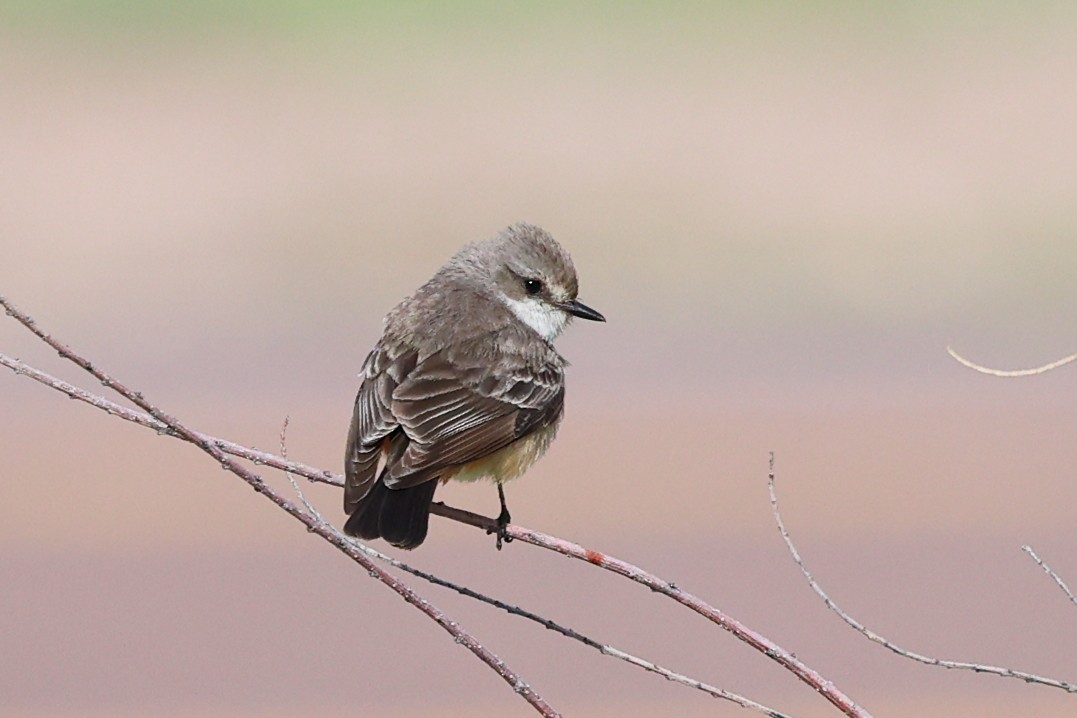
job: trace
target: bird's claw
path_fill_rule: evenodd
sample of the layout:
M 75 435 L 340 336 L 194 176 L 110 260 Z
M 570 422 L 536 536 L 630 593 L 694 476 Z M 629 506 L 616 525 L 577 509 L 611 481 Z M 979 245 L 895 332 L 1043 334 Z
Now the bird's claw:
M 508 534 L 507 528 L 512 518 L 506 509 L 503 509 L 496 520 L 496 528 L 487 529 L 487 534 L 496 534 L 496 548 L 500 551 L 503 545 L 512 541 L 513 537 Z

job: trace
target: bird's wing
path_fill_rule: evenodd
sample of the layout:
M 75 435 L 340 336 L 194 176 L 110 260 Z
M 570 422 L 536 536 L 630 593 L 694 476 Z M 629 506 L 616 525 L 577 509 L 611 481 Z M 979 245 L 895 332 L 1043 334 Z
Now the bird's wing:
M 357 394 L 346 447 L 344 499 L 345 512 L 351 514 L 369 490 L 377 476 L 377 469 L 384 442 L 400 427 L 391 409 L 393 392 L 416 365 L 417 357 L 414 351 L 395 351 L 380 342 L 365 360 L 362 372 L 363 381 Z
M 391 407 L 393 416 L 409 439 L 407 449 L 388 466 L 384 481 L 389 488 L 406 488 L 434 478 L 445 468 L 465 464 L 495 452 L 537 428 L 555 422 L 560 416 L 563 405 L 563 371 L 560 361 L 543 362 L 538 370 L 521 356 L 474 351 L 445 350 L 423 360 L 393 392 Z

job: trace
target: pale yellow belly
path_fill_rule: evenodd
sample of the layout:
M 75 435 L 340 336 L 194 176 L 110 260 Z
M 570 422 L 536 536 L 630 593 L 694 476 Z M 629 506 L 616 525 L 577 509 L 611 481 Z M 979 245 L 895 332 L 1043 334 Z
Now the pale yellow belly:
M 459 467 L 442 475 L 442 481 L 454 480 L 463 481 L 473 481 L 485 478 L 501 483 L 520 477 L 536 461 L 544 454 L 556 434 L 557 426 L 550 426 L 533 432 L 506 447 L 484 457 Z

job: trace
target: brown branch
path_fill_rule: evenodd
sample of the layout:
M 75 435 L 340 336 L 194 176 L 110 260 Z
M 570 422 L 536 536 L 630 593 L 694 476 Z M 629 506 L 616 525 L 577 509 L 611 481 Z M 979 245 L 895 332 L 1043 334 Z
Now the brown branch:
M 1034 683 L 1059 688 L 1072 693 L 1077 692 L 1077 684 L 1071 682 L 1044 677 L 1029 673 L 1008 668 L 976 663 L 940 659 L 920 654 L 901 647 L 865 626 L 839 607 L 822 588 L 805 565 L 784 524 L 779 510 L 775 486 L 774 455 L 771 452 L 768 482 L 772 512 L 783 539 L 796 564 L 816 594 L 820 596 L 827 607 L 840 617 L 844 622 L 872 641 L 887 648 L 897 654 L 921 663 L 952 669 L 959 669 L 1017 679 L 1029 683 Z
M 847 715 L 863 718 L 871 715 L 837 689 L 834 685 L 783 648 L 695 596 L 682 590 L 674 584 L 618 558 L 585 548 L 578 544 L 510 523 L 506 531 L 510 537 L 575 558 L 582 560 L 638 582 L 690 608 L 780 664 L 816 690 Z M 430 512 L 486 530 L 496 526 L 496 520 L 436 502 Z
M 718 624 L 793 672 L 809 685 L 821 693 L 847 715 L 861 717 L 870 715 L 821 676 L 804 665 L 790 653 L 690 594 L 681 591 L 676 586 L 624 561 L 518 525 L 511 524 L 505 529 L 510 537 L 583 560 L 637 581 L 678 601 Z M 49 375 L 23 363 L 0 354 L 0 363 L 22 374 L 105 411 L 110 414 L 178 438 L 185 438 L 170 431 L 168 426 L 146 414 L 128 409 Z M 225 452 L 304 477 L 312 481 L 342 486 L 343 480 L 339 475 L 274 454 L 249 448 L 208 435 L 194 433 L 200 441 L 211 443 Z M 498 527 L 495 519 L 437 502 L 432 505 L 431 513 L 488 531 Z M 618 649 L 606 646 L 601 649 L 606 654 L 620 657 Z M 656 665 L 657 672 L 663 675 L 665 670 Z M 629 661 L 641 666 L 645 662 Z M 369 554 L 373 549 L 362 547 Z
M 227 456 L 215 443 L 190 430 L 177 419 L 164 412 L 145 399 L 141 392 L 131 390 L 40 329 L 30 317 L 20 311 L 4 298 L 0 296 L 0 303 L 12 317 L 56 350 L 60 356 L 73 362 L 142 409 L 181 438 L 196 445 L 216 460 L 225 468 L 240 477 L 260 493 L 305 525 L 309 531 L 322 537 L 363 567 L 367 572 L 433 620 L 493 670 L 541 715 L 547 718 L 559 718 L 559 714 L 498 657 L 480 643 L 468 632 L 408 586 L 376 564 L 335 527 L 311 515 L 280 495 L 259 476 Z
M 586 548 L 581 545 L 516 525 L 509 525 L 505 531 L 510 537 L 587 562 L 631 579 L 690 608 L 786 668 L 847 715 L 856 718 L 870 718 L 870 714 L 838 689 L 834 684 L 806 665 L 788 651 L 697 597 L 680 589 L 676 585 L 623 560 Z M 0 303 L 21 323 L 59 352 L 61 356 L 71 360 L 142 408 L 168 432 L 197 445 L 228 468 L 235 463 L 226 457 L 225 445 L 212 437 L 189 430 L 145 401 L 140 393 L 128 390 L 37 328 L 33 321 L 0 296 Z M 261 452 L 243 451 L 255 461 L 291 471 L 313 480 L 336 484 L 341 484 L 341 477 Z M 493 525 L 494 520 L 437 503 L 431 512 L 486 529 Z M 79 390 L 69 386 L 64 392 L 106 409 L 100 402 L 81 396 Z M 131 420 L 153 426 L 146 418 L 125 416 Z M 123 416 L 122 407 L 106 407 L 112 413 Z M 297 512 L 304 513 L 289 502 L 285 502 Z M 266 487 L 260 477 L 256 477 L 261 486 Z M 22 373 L 30 373 L 23 364 Z
M 508 533 L 511 537 L 590 563 L 637 582 L 684 605 L 731 633 L 736 637 L 781 665 L 819 693 L 847 716 L 858 718 L 870 718 L 870 714 L 838 689 L 835 685 L 780 646 L 692 594 L 682 590 L 674 584 L 618 558 L 585 548 L 578 544 L 522 527 L 510 524 Z
M 355 540 L 345 537 L 358 549 L 368 555 L 427 581 L 525 618 L 597 650 L 603 654 L 617 658 L 678 683 L 761 712 L 773 718 L 789 718 L 785 714 L 752 700 L 679 673 L 601 642 L 519 607 L 482 594 L 401 562 Z M 288 422 L 286 418 L 280 431 L 281 453 L 277 455 L 246 447 L 205 434 L 194 432 L 200 440 L 211 442 L 226 453 L 279 469 L 285 473 L 308 513 L 323 522 L 328 523 L 306 499 L 292 477 L 300 474 L 309 480 L 336 485 L 342 484 L 339 476 L 287 458 L 285 435 Z M 165 424 L 142 412 L 129 409 L 98 395 L 86 391 L 1 353 L 0 364 L 49 387 L 125 420 L 153 429 L 159 433 L 182 439 Z M 496 520 L 437 503 L 431 512 L 481 528 L 496 527 Z
M 535 622 L 547 629 L 595 649 L 604 655 L 614 657 L 661 676 L 670 681 L 705 692 L 713 697 L 730 701 L 744 707 L 758 711 L 771 718 L 791 718 L 785 714 L 745 697 L 673 671 L 657 664 L 598 641 L 516 605 L 511 604 L 413 567 L 352 539 L 354 543 L 370 556 L 436 585 L 441 586 L 509 613 Z M 325 521 L 317 509 L 306 499 L 290 471 L 284 471 L 298 497 L 305 505 L 309 513 Z M 287 417 L 283 421 L 280 433 L 280 451 L 282 457 L 287 458 L 286 433 L 289 421 Z
M 731 701 L 743 707 L 756 710 L 772 718 L 790 718 L 786 714 L 747 698 L 673 671 L 650 661 L 625 652 L 609 644 L 605 644 L 518 606 L 497 599 L 416 568 L 384 554 L 371 547 L 362 545 L 362 549 L 369 555 L 408 573 L 466 596 L 500 609 L 508 613 L 533 621 L 546 628 L 597 650 L 604 655 L 614 657 L 659 675 L 673 682 L 703 691 L 713 697 Z

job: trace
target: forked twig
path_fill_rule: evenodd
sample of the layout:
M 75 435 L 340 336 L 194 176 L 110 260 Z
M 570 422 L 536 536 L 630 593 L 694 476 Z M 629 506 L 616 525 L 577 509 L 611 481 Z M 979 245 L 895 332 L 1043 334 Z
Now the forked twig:
M 605 644 L 518 606 L 497 599 L 416 568 L 382 553 L 371 547 L 359 544 L 367 554 L 408 573 L 466 596 L 537 623 L 546 628 L 597 650 L 602 654 L 617 658 L 674 682 L 703 691 L 713 697 L 731 701 L 746 708 L 756 710 L 772 718 L 790 718 L 786 714 L 747 698 L 673 671 L 655 663 L 623 651 L 609 644 Z
M 557 552 L 592 564 L 642 584 L 654 591 L 673 599 L 728 631 L 741 640 L 781 665 L 817 691 L 846 715 L 861 718 L 870 718 L 870 714 L 817 672 L 806 665 L 790 652 L 699 598 L 681 589 L 677 585 L 616 557 L 586 548 L 578 544 L 511 523 L 507 528 L 508 535 L 515 539 Z M 435 502 L 430 512 L 487 530 L 497 524 L 493 519 Z
M 747 698 L 673 671 L 623 651 L 611 645 L 602 643 L 533 613 L 407 565 L 353 539 L 342 534 L 340 538 L 351 543 L 354 548 L 404 571 L 467 596 L 529 619 L 610 656 L 615 657 L 676 682 L 761 712 L 774 718 L 787 718 L 783 713 Z M 155 430 L 159 433 L 183 439 L 165 424 L 145 413 L 130 409 L 59 379 L 1 353 L 0 364 L 49 387 L 120 418 Z M 278 455 L 250 448 L 205 434 L 195 433 L 199 440 L 212 443 L 226 453 L 281 470 L 286 474 L 309 512 L 324 522 L 320 514 L 304 498 L 292 475 L 301 475 L 309 480 L 338 486 L 342 485 L 342 479 L 333 473 L 287 459 L 284 442 L 287 421 L 281 429 L 282 454 Z M 431 512 L 478 527 L 496 526 L 496 520 L 436 502 Z
M 514 538 L 582 560 L 631 579 L 673 599 L 699 613 L 782 665 L 822 695 L 846 715 L 861 718 L 870 718 L 870 714 L 846 696 L 835 686 L 783 648 L 673 584 L 620 559 L 524 527 L 510 525 L 507 532 Z M 124 395 L 149 412 L 144 414 L 126 408 L 49 376 L 16 360 L 0 355 L 0 362 L 20 374 L 24 374 L 112 414 L 196 444 L 226 465 L 233 462 L 223 455 L 228 453 L 301 475 L 311 480 L 338 485 L 342 484 L 341 477 L 331 472 L 288 460 L 282 457 L 248 448 L 187 429 L 142 400 L 141 395 L 134 392 Z M 280 505 L 308 525 L 320 523 L 330 535 L 319 534 L 357 560 L 353 552 L 364 553 L 335 529 L 281 498 Z M 37 329 L 31 320 L 1 298 L 0 302 L 8 311 L 63 355 L 98 376 L 91 363 L 81 359 Z M 436 503 L 431 512 L 486 529 L 494 524 L 495 520 Z M 670 678 L 676 674 L 610 647 L 603 651 Z M 264 493 L 268 488 L 259 477 L 254 477 L 258 483 L 251 484 Z M 97 376 L 107 386 L 117 386 L 109 377 Z M 688 679 L 702 689 L 710 687 L 692 679 Z M 342 542 L 352 548 L 348 551 L 337 542 Z
M 838 606 L 823 589 L 806 567 L 785 526 L 779 510 L 775 486 L 774 456 L 771 452 L 768 485 L 772 511 L 782 537 L 793 559 L 815 593 L 820 596 L 828 608 L 836 614 L 847 624 L 872 641 L 881 645 L 899 655 L 925 664 L 939 666 L 950 669 L 960 669 L 1018 679 L 1027 682 L 1059 688 L 1072 693 L 1077 692 L 1077 684 L 1002 667 L 975 663 L 940 659 L 920 654 L 901 647 L 862 624 Z
M 10 315 L 57 351 L 61 357 L 71 361 L 142 409 L 181 438 L 196 445 L 271 501 L 307 526 L 308 530 L 322 537 L 362 566 L 371 576 L 376 578 L 433 620 L 493 670 L 541 715 L 547 718 L 559 718 L 559 714 L 497 656 L 479 642 L 468 632 L 408 586 L 376 564 L 341 533 L 329 524 L 309 514 L 279 494 L 259 476 L 227 456 L 216 444 L 201 437 L 145 399 L 141 392 L 131 390 L 40 329 L 30 317 L 20 311 L 4 298 L 0 296 L 0 303 Z
M 735 693 L 717 687 L 673 671 L 655 663 L 623 651 L 609 644 L 605 644 L 530 611 L 487 595 L 412 566 L 389 556 L 348 536 L 354 545 L 368 555 L 403 571 L 509 613 L 532 621 L 550 630 L 597 650 L 604 655 L 614 657 L 661 676 L 673 682 L 705 692 L 713 697 L 730 701 L 746 708 L 756 710 L 771 718 L 790 718 L 786 714 Z M 306 498 L 295 480 L 292 472 L 285 469 L 285 473 L 295 492 L 310 514 L 324 521 L 320 513 Z M 280 455 L 287 459 L 286 434 L 290 419 L 285 417 L 280 432 Z

